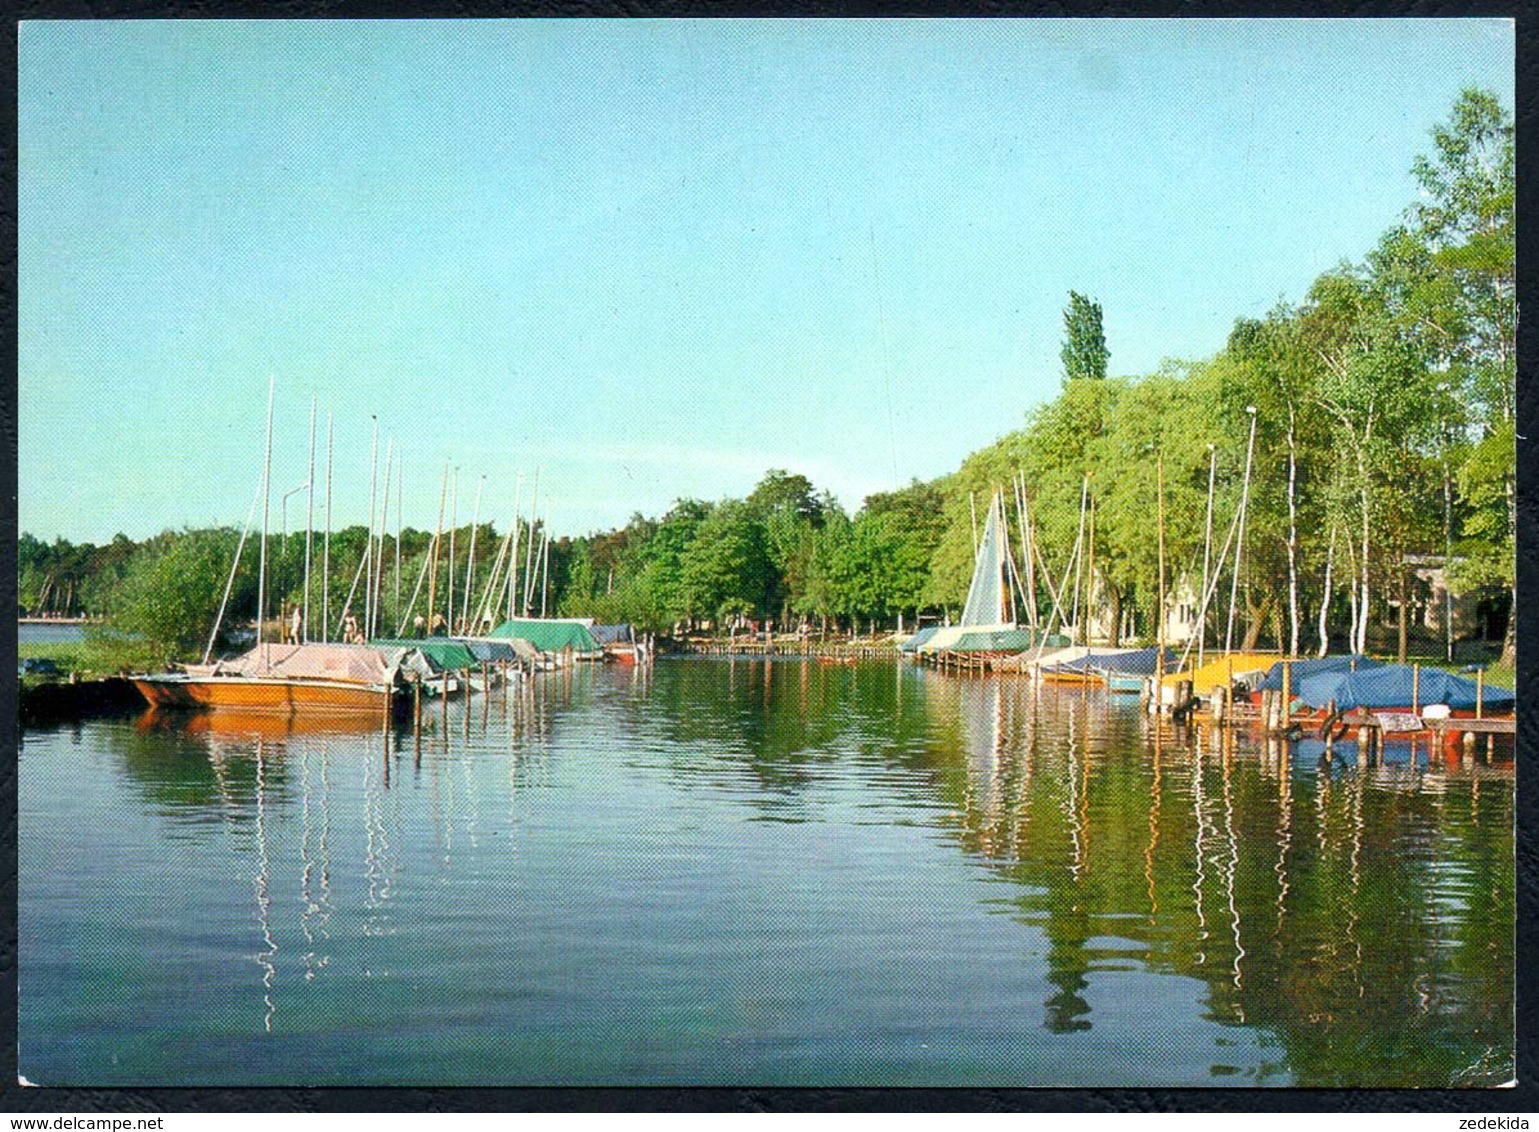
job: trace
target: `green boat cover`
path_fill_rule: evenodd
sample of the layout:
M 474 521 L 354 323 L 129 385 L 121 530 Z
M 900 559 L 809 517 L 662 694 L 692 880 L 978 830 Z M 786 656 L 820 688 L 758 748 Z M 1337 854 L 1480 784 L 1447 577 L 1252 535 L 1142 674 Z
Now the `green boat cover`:
M 1017 652 L 1037 646 L 1038 638 L 1029 628 L 1002 630 L 972 630 L 966 632 L 949 647 L 956 652 Z
M 900 652 L 911 653 L 916 651 L 936 635 L 940 627 L 934 626 L 921 629 L 899 645 Z
M 460 642 L 441 637 L 426 637 L 415 639 L 376 639 L 369 642 L 373 647 L 386 648 L 419 649 L 437 671 L 451 670 L 456 671 L 468 668 L 479 668 L 479 663 L 468 648 Z
M 557 653 L 570 648 L 576 653 L 597 653 L 600 647 L 586 626 L 579 621 L 514 618 L 506 621 L 486 635 L 496 638 L 516 638 L 528 641 L 542 652 Z

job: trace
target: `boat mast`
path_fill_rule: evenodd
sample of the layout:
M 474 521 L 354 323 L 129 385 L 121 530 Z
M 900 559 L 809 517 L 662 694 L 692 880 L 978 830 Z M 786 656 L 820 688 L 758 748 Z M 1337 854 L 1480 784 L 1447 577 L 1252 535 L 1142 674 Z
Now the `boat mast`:
M 476 493 L 464 591 L 464 607 L 462 611 L 462 631 L 468 631 L 470 619 L 474 616 L 471 606 L 472 600 L 472 586 L 481 497 L 486 477 L 483 472 L 478 479 Z
M 447 575 L 447 634 L 452 635 L 455 630 L 455 590 L 454 586 L 456 562 L 455 538 L 457 527 L 457 500 L 458 468 L 454 467 L 451 491 L 451 523 L 449 535 L 449 551 Z
M 401 573 L 401 544 L 402 522 L 402 494 L 404 489 L 403 460 L 398 454 L 396 463 L 397 481 L 397 524 L 395 544 L 395 567 L 394 608 L 399 612 L 400 607 Z
M 1210 564 L 1215 476 L 1216 470 L 1216 445 L 1209 442 L 1208 447 L 1210 455 L 1210 469 L 1205 527 L 1204 559 L 1202 588 L 1206 594 Z M 1205 641 L 1206 621 L 1204 617 L 1197 627 L 1198 637 L 1198 666 L 1202 667 Z
M 233 585 L 234 580 L 248 535 L 258 498 L 255 492 L 243 526 L 242 532 L 227 581 L 220 607 L 202 661 L 205 665 L 209 663 L 213 647 L 219 631 Z
M 374 526 L 376 513 L 378 468 L 377 451 L 378 424 L 377 416 L 370 414 L 373 424 L 371 446 L 371 488 L 369 504 L 369 518 L 365 549 L 365 583 L 363 624 L 365 637 L 371 634 L 373 621 L 374 537 Z
M 449 465 L 446 461 L 441 485 L 440 506 L 432 547 L 427 608 L 428 616 L 428 628 L 431 633 L 436 596 L 436 583 L 438 568 L 438 559 L 441 540 L 443 517 L 447 496 Z
M 316 400 L 313 394 L 310 418 L 309 470 L 307 478 L 307 512 L 305 554 L 305 572 L 303 606 L 303 640 L 308 643 L 310 636 L 311 573 L 313 536 L 314 484 L 316 427 Z
M 1086 511 L 1088 499 L 1089 473 L 1085 472 L 1082 482 L 1082 495 L 1075 546 L 1074 565 L 1074 584 L 1071 596 L 1072 600 L 1071 621 L 1074 636 L 1079 634 L 1079 606 L 1080 584 L 1083 562 L 1078 552 L 1083 545 Z
M 537 515 L 539 472 L 537 467 L 534 480 L 529 536 L 529 543 L 526 556 L 526 574 L 522 605 L 523 615 L 528 616 L 530 612 L 533 592 L 532 583 L 536 572 L 534 554 L 534 546 Z
M 270 499 L 270 474 L 273 409 L 275 378 L 270 375 L 263 476 L 262 481 L 263 508 L 262 517 L 262 537 L 259 559 L 259 574 L 256 642 L 259 647 L 263 642 L 263 621 L 265 613 L 265 597 L 267 545 Z
M 517 574 L 520 532 L 521 526 L 520 500 L 522 472 L 516 474 L 515 487 L 515 502 L 511 552 L 508 565 L 506 615 L 509 620 L 515 616 L 515 603 L 517 591 Z
M 1245 471 L 1242 487 L 1242 495 L 1238 519 L 1238 533 L 1235 546 L 1234 573 L 1232 579 L 1230 605 L 1225 640 L 1225 653 L 1231 651 L 1234 617 L 1243 548 L 1244 532 L 1257 417 L 1256 407 L 1252 405 L 1245 408 L 1251 418 Z
M 368 635 L 371 638 L 377 635 L 378 624 L 382 619 L 382 599 L 384 564 L 384 542 L 386 534 L 390 496 L 391 472 L 394 458 L 392 437 L 387 437 L 387 454 L 381 508 L 379 519 L 378 550 L 377 561 L 374 573 L 374 614 Z
M 546 616 L 546 601 L 548 593 L 549 557 L 549 550 L 550 540 L 548 531 L 543 533 L 541 554 L 542 562 L 542 574 L 540 615 L 542 619 Z
M 326 529 L 324 541 L 323 572 L 322 641 L 330 641 L 329 615 L 330 552 L 332 523 L 331 494 L 333 451 L 333 415 L 328 411 L 328 439 L 326 473 L 325 509 L 326 515 Z
M 1015 486 L 1023 560 L 1023 588 L 1025 593 L 1029 623 L 1032 631 L 1036 632 L 1039 626 L 1039 618 L 1035 592 L 1035 567 L 1033 539 L 1029 511 L 1027 503 L 1024 473 L 1017 471 Z
M 1165 639 L 1165 594 L 1166 590 L 1165 557 L 1164 497 L 1163 488 L 1163 458 L 1161 449 L 1157 449 L 1157 505 L 1158 549 L 1157 648 L 1157 669 L 1163 677 L 1163 662 Z

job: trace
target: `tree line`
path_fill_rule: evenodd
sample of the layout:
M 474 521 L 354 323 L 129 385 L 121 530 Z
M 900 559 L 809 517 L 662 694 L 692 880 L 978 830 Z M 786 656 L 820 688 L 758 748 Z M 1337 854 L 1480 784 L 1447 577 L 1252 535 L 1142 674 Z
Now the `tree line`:
M 1088 524 L 1094 544 L 1095 600 L 1114 636 L 1152 636 L 1157 602 L 1156 467 L 1162 468 L 1168 570 L 1235 608 L 1236 644 L 1314 651 L 1325 641 L 1363 650 L 1393 604 L 1403 654 L 1418 562 L 1447 559 L 1454 587 L 1505 611 L 1515 608 L 1515 302 L 1513 123 L 1492 93 L 1466 90 L 1431 135 L 1431 149 L 1411 166 L 1420 195 L 1364 256 L 1324 271 L 1298 300 L 1280 302 L 1262 318 L 1238 318 L 1218 355 L 1200 362 L 1166 362 L 1150 375 L 1110 377 L 1100 305 L 1070 292 L 1059 394 L 947 476 L 868 496 L 853 515 L 801 473 L 772 468 L 744 499 L 680 499 L 661 517 L 636 516 L 618 529 L 549 540 L 548 552 L 520 563 L 516 611 L 590 617 L 658 632 L 749 619 L 859 630 L 957 615 L 973 569 L 975 517 L 1000 487 L 1018 524 L 1012 485 L 1022 476 L 1042 569 L 1029 572 L 1042 610 Z M 120 536 L 102 548 L 20 538 L 17 594 L 23 612 L 106 613 L 118 635 L 171 657 L 202 651 L 240 538 L 237 530 L 167 532 L 138 544 Z M 483 523 L 451 535 L 411 530 L 381 539 L 375 602 L 381 628 L 394 632 L 428 605 L 406 592 L 432 567 L 434 609 L 448 612 L 448 578 L 463 599 L 472 537 L 479 548 L 468 588 L 477 599 L 496 581 L 495 553 L 507 534 Z M 303 535 L 269 536 L 269 613 L 304 601 Z M 359 526 L 331 534 L 330 619 L 336 621 L 359 572 L 368 532 Z M 231 621 L 249 620 L 256 612 L 255 571 L 243 570 L 228 597 Z M 312 554 L 311 611 L 323 586 Z M 1241 556 L 1219 553 L 1226 538 L 1244 543 Z

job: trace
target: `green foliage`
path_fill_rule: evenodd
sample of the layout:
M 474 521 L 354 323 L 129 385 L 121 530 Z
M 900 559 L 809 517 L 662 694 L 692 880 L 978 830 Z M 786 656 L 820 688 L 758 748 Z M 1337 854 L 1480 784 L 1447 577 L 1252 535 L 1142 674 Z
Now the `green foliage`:
M 1064 314 L 1065 342 L 1061 352 L 1065 381 L 1106 378 L 1109 355 L 1103 329 L 1102 307 L 1092 299 L 1071 290 Z
M 115 594 L 109 619 L 110 633 L 101 634 L 96 643 L 107 649 L 115 636 L 124 651 L 134 656 L 147 652 L 162 660 L 197 658 L 203 652 L 216 617 L 239 539 L 238 531 L 217 528 L 162 536 L 143 547 L 132 559 L 123 582 Z M 255 590 L 249 590 L 240 596 L 251 597 Z

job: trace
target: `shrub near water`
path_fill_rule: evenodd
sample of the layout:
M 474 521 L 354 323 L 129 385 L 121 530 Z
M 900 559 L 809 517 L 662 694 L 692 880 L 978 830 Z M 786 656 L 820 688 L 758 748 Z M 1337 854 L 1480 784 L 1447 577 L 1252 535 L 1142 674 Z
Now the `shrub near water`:
M 237 541 L 233 531 L 203 530 L 168 536 L 148 543 L 132 561 L 121 588 L 117 591 L 106 627 L 88 634 L 88 643 L 113 661 L 113 667 L 140 667 L 144 664 L 200 656 L 218 611 Z M 236 579 L 237 591 L 251 587 Z M 232 603 L 244 595 L 232 594 Z

